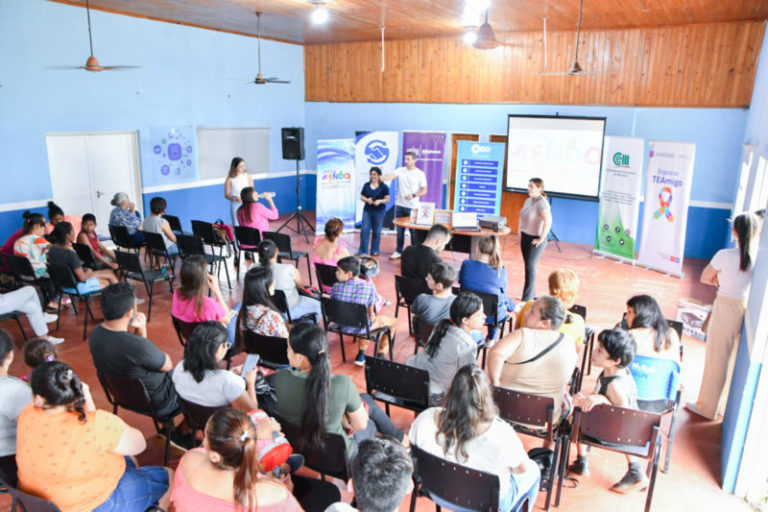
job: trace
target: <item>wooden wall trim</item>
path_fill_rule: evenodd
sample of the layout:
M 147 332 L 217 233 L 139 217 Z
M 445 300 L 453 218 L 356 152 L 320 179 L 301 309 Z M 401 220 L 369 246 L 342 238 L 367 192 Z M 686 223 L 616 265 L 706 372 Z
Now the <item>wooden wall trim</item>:
M 497 103 L 657 106 L 676 107 L 747 107 L 750 103 L 765 26 L 764 20 L 739 22 L 699 24 L 647 29 L 583 31 L 578 59 L 583 69 L 604 74 L 573 76 L 543 76 L 543 33 L 531 32 L 505 34 L 508 45 L 489 51 L 482 51 L 466 46 L 457 38 L 420 39 L 387 41 L 385 56 L 386 70 L 381 72 L 380 42 L 305 45 L 305 92 L 307 101 L 354 102 Z M 548 71 L 567 71 L 573 58 L 574 32 L 549 32 L 548 37 Z

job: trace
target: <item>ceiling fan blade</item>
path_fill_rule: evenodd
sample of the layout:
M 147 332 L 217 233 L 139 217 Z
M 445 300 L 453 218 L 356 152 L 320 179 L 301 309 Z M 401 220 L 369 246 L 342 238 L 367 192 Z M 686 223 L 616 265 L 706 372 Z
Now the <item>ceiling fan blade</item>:
M 563 72 L 538 72 L 537 74 L 541 76 L 566 76 L 570 75 L 570 73 L 566 71 L 561 71 Z
M 290 81 L 285 80 L 281 80 L 274 78 L 268 78 L 266 81 L 269 83 L 289 84 L 290 84 Z
M 69 66 L 59 65 L 55 65 L 53 66 L 45 66 L 44 69 L 55 70 L 81 70 L 86 69 L 85 66 Z
M 140 69 L 141 67 L 140 66 L 130 65 L 117 65 L 115 66 L 102 66 L 103 70 L 119 70 L 136 69 Z

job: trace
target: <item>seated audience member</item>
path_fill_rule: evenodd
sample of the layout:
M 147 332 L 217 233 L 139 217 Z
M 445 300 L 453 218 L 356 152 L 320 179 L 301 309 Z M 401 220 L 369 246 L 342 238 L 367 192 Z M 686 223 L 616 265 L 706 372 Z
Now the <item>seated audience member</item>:
M 292 320 L 298 319 L 305 315 L 314 313 L 318 323 L 322 317 L 320 301 L 311 297 L 300 295 L 298 289 L 303 286 L 302 279 L 296 266 L 286 263 L 278 263 L 279 250 L 272 240 L 263 240 L 258 247 L 259 266 L 271 268 L 275 283 L 275 288 L 284 292 Z
M 139 244 L 144 242 L 143 230 L 143 225 L 140 212 L 136 210 L 135 204 L 131 202 L 128 195 L 124 192 L 117 192 L 111 201 L 111 205 L 115 208 L 110 212 L 109 225 L 126 227 L 129 235 L 134 243 Z
M 271 297 L 275 288 L 275 282 L 272 275 L 271 267 L 254 267 L 249 270 L 244 277 L 243 292 L 243 302 L 236 322 L 237 330 L 235 337 L 237 347 L 242 350 L 244 346 L 242 331 L 246 330 L 264 336 L 288 338 L 288 331 L 284 319 L 272 301 Z
M 493 397 L 492 390 L 485 372 L 477 366 L 467 365 L 460 369 L 453 380 L 443 406 L 430 408 L 418 415 L 410 429 L 411 443 L 432 454 L 479 471 L 495 474 L 499 477 L 499 511 L 509 511 L 525 495 L 529 496 L 531 504 L 535 501 L 538 492 L 540 473 L 538 465 L 529 459 L 525 450 L 513 427 L 500 418 Z M 436 504 L 453 509 L 452 504 L 439 499 Z
M 17 459 L 20 490 L 50 500 L 64 512 L 79 511 L 109 511 L 142 512 L 152 505 L 168 507 L 173 470 L 162 467 L 136 467 L 132 457 L 144 451 L 146 447 L 144 436 L 138 429 L 128 426 L 116 415 L 96 409 L 89 391 L 68 365 L 56 361 L 43 363 L 33 371 L 31 381 L 33 403 L 26 406 L 17 419 L 19 424 Z
M 317 263 L 336 266 L 339 259 L 349 256 L 349 252 L 345 242 L 340 238 L 344 228 L 344 224 L 342 220 L 334 217 L 328 220 L 324 228 L 325 236 L 316 238 L 315 242 L 310 254 L 310 258 L 313 266 Z
M 166 200 L 161 197 L 154 197 L 150 202 L 150 215 L 144 219 L 144 232 L 159 233 L 162 237 L 169 255 L 177 255 L 179 252 L 176 243 L 176 236 L 172 231 L 169 223 L 163 216 L 166 210 L 167 206 Z
M 51 362 L 57 360 L 58 354 L 55 345 L 45 338 L 40 337 L 30 339 L 24 344 L 22 352 L 25 365 L 29 368 L 29 372 L 21 379 L 28 383 L 31 376 L 31 372 L 37 367 L 45 362 Z
M 360 260 L 353 256 L 348 256 L 338 261 L 336 276 L 338 282 L 333 285 L 330 298 L 340 301 L 362 304 L 368 307 L 369 331 L 388 326 L 394 335 L 397 324 L 397 318 L 377 315 L 374 307 L 379 297 L 374 284 L 370 281 L 359 278 L 360 268 Z M 365 351 L 371 341 L 358 337 L 359 352 L 354 362 L 355 365 L 361 366 L 365 365 Z M 377 355 L 386 357 L 390 342 L 388 333 L 381 334 Z M 346 328 L 343 332 L 351 334 L 365 334 L 365 329 Z
M 342 502 L 336 503 L 327 508 L 324 512 L 397 512 L 406 494 L 413 490 L 412 478 L 413 463 L 407 451 L 401 444 L 386 438 L 372 438 L 361 442 L 358 447 L 358 453 L 353 462 L 351 469 L 353 477 L 347 484 L 349 490 L 354 493 L 357 508 Z
M 43 236 L 45 233 L 45 227 L 44 218 L 39 215 L 33 215 L 26 219 L 23 225 L 23 235 L 17 239 L 13 247 L 13 255 L 28 258 L 36 276 L 41 277 L 45 275 L 47 271 L 47 252 L 51 246 L 47 239 Z
M 441 261 L 439 254 L 445 247 L 450 242 L 451 236 L 450 230 L 441 224 L 434 224 L 429 230 L 423 243 L 410 245 L 402 252 L 401 267 L 401 276 L 417 279 L 425 279 L 433 264 Z
M 94 270 L 83 267 L 83 264 L 72 246 L 75 238 L 72 226 L 69 222 L 64 221 L 57 223 L 51 235 L 54 245 L 48 250 L 48 257 L 49 265 L 61 265 L 71 269 L 78 283 L 77 288 L 80 293 L 85 293 L 97 290 L 104 286 L 117 283 L 118 279 L 112 270 Z
M 64 338 L 56 337 L 49 335 L 49 331 L 46 324 L 56 321 L 57 316 L 43 311 L 35 288 L 31 286 L 24 286 L 16 290 L 6 293 L 0 295 L 0 314 L 6 314 L 14 312 L 22 313 L 26 315 L 34 333 L 38 337 L 44 338 L 52 344 L 59 344 L 65 342 Z
M 79 232 L 81 227 L 81 217 L 70 215 L 65 216 L 63 210 L 53 202 L 49 201 L 47 204 L 48 208 L 48 218 L 50 222 L 46 226 L 46 234 L 50 234 L 58 223 L 64 221 L 69 222 L 73 227 L 76 232 Z
M 518 391 L 552 397 L 555 403 L 554 418 L 566 417 L 570 412 L 570 405 L 563 400 L 568 398 L 566 387 L 573 373 L 577 359 L 577 352 L 573 340 L 566 334 L 557 332 L 565 316 L 565 309 L 561 300 L 550 296 L 544 296 L 537 299 L 527 314 L 525 321 L 527 327 L 517 330 L 505 337 L 488 352 L 488 371 L 492 384 Z
M 665 358 L 680 362 L 680 340 L 675 330 L 671 328 L 665 318 L 657 301 L 649 295 L 637 295 L 630 298 L 626 304 L 626 313 L 624 319 L 636 343 L 637 354 L 648 356 Z
M 105 321 L 94 328 L 90 334 L 89 345 L 95 368 L 101 374 L 139 378 L 143 383 L 150 397 L 152 405 L 159 417 L 168 417 L 178 411 L 176 392 L 169 374 L 174 368 L 170 356 L 156 347 L 147 337 L 146 316 L 136 310 L 136 301 L 133 286 L 128 283 L 117 283 L 104 288 L 100 298 L 101 308 Z M 186 442 L 177 431 L 172 430 L 172 441 L 178 445 Z
M 208 263 L 202 255 L 191 255 L 183 260 L 179 274 L 180 285 L 174 292 L 172 299 L 172 316 L 184 322 L 193 323 L 208 321 L 216 321 L 221 323 L 225 326 L 231 326 L 230 333 L 230 342 L 234 341 L 235 319 L 237 312 L 237 307 L 231 310 L 224 299 L 219 286 L 218 280 L 215 275 L 208 273 Z M 210 291 L 214 298 L 208 296 Z
M 9 368 L 14 359 L 13 340 L 5 330 L 0 329 L 0 395 L 2 399 L 0 403 L 0 478 L 9 485 L 16 487 L 18 483 L 17 478 L 16 451 L 17 447 L 17 418 L 26 405 L 32 401 L 32 394 L 28 385 L 18 378 L 9 375 Z
M 258 408 L 255 386 L 257 371 L 256 367 L 242 376 L 231 371 L 218 368 L 231 347 L 226 328 L 217 322 L 209 321 L 196 326 L 185 348 L 183 361 L 179 362 L 173 371 L 172 378 L 177 394 L 189 402 L 208 407 L 220 407 L 229 405 L 245 412 Z
M 261 476 L 258 468 L 257 427 L 246 413 L 230 408 L 225 408 L 214 413 L 205 426 L 203 446 L 189 451 L 181 459 L 175 473 L 171 498 L 175 512 L 197 512 L 203 510 L 211 512 L 259 511 L 276 512 L 300 512 L 302 508 L 286 486 L 276 479 Z
M 450 318 L 450 308 L 455 298 L 452 288 L 457 276 L 455 268 L 443 262 L 437 262 L 432 264 L 426 278 L 426 283 L 433 294 L 421 294 L 417 296 L 410 308 L 412 314 L 414 314 L 418 322 L 435 326 L 441 320 Z
M 322 441 L 322 436 L 327 432 L 341 435 L 346 441 L 348 458 L 355 457 L 357 443 L 373 437 L 379 433 L 392 436 L 402 443 L 405 434 L 396 428 L 389 418 L 368 394 L 360 394 L 350 377 L 346 375 L 331 375 L 327 341 L 323 329 L 315 324 L 300 323 L 293 327 L 289 335 L 288 358 L 292 369 L 285 369 L 267 377 L 276 392 L 278 417 L 299 427 L 304 445 L 293 447 L 300 452 L 307 447 L 317 447 Z
M 594 394 L 577 393 L 573 398 L 573 406 L 581 408 L 586 414 L 597 405 L 604 404 L 633 409 L 637 409 L 637 391 L 633 377 L 627 368 L 634 358 L 636 351 L 636 345 L 632 335 L 623 329 L 616 328 L 602 331 L 599 335 L 591 357 L 593 365 L 604 368 L 598 377 Z M 625 475 L 611 487 L 613 491 L 624 493 L 636 489 L 644 489 L 648 484 L 648 480 L 637 458 L 626 454 L 628 469 Z M 588 459 L 582 445 L 577 444 L 577 458 L 568 468 L 571 473 L 581 475 L 589 475 Z
M 485 320 L 481 298 L 470 292 L 462 292 L 455 299 L 450 308 L 450 319 L 442 319 L 434 329 L 423 351 L 411 356 L 405 364 L 428 371 L 430 378 L 430 404 L 435 405 L 439 403 L 449 388 L 457 371 L 466 365 L 475 364 L 478 346 L 471 334 L 472 331 L 482 329 Z
M 514 310 L 516 304 L 506 295 L 507 283 L 507 274 L 506 269 L 502 262 L 498 246 L 498 240 L 496 236 L 487 236 L 480 239 L 478 243 L 478 250 L 477 259 L 468 259 L 463 262 L 459 274 L 459 282 L 462 289 L 494 294 L 498 296 L 498 304 L 497 319 L 506 319 L 508 313 Z M 488 339 L 496 338 L 496 327 L 489 329 Z M 490 323 L 494 321 L 493 317 L 488 317 L 485 322 Z
M 103 245 L 96 231 L 97 224 L 95 215 L 90 213 L 83 214 L 81 229 L 77 236 L 77 242 L 89 247 L 97 264 L 97 268 L 110 268 L 116 271 L 119 267 L 116 261 L 115 253 Z
M 579 286 L 579 280 L 576 274 L 572 271 L 568 269 L 558 269 L 551 273 L 548 278 L 549 290 L 550 295 L 559 298 L 563 303 L 566 310 L 566 316 L 558 331 L 570 335 L 575 342 L 577 346 L 583 343 L 586 330 L 585 321 L 583 317 L 568 310 L 574 305 Z M 535 301 L 531 300 L 523 304 L 516 316 L 516 327 L 521 328 L 526 327 L 525 322 L 525 317 Z
M 237 219 L 240 226 L 250 227 L 259 230 L 260 235 L 269 230 L 269 220 L 276 220 L 279 216 L 278 211 L 273 201 L 271 193 L 258 194 L 253 187 L 246 187 L 241 190 L 240 195 L 242 204 L 237 210 Z M 269 209 L 257 201 L 263 197 L 269 205 Z
M 35 224 L 42 222 L 45 226 L 45 217 L 37 213 L 33 213 L 27 210 L 21 215 L 24 220 L 22 227 L 12 233 L 12 234 L 4 243 L 0 249 L 0 254 L 5 254 L 9 255 L 14 254 L 14 246 L 16 241 L 25 234 L 25 228 L 28 222 L 34 222 Z

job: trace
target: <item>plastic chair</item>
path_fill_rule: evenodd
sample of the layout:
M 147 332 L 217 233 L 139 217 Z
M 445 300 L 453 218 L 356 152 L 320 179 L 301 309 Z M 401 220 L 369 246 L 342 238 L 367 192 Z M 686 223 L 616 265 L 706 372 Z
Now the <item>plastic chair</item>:
M 682 343 L 683 329 L 683 323 L 682 321 L 667 319 L 667 322 L 670 328 L 674 330 L 677 334 L 680 342 L 679 348 L 680 358 L 681 363 L 683 359 L 683 353 L 684 351 Z
M 220 407 L 211 407 L 200 405 L 190 401 L 186 400 L 177 394 L 177 398 L 179 402 L 181 410 L 188 425 L 192 431 L 192 439 L 197 447 L 197 431 L 204 432 L 207 421 Z
M 147 249 L 149 249 L 154 256 L 164 259 L 170 272 L 175 276 L 176 255 L 170 255 L 166 246 L 165 241 L 162 235 L 158 233 L 154 233 L 145 231 L 145 240 Z
M 330 265 L 318 263 L 315 263 L 316 276 L 318 283 L 318 287 L 321 293 L 327 296 L 330 294 L 330 290 L 337 281 L 336 273 L 337 267 Z
M 680 405 L 682 388 L 679 381 L 680 377 L 680 365 L 675 361 L 669 359 L 640 355 L 636 355 L 629 367 L 637 387 L 637 398 L 638 406 L 641 410 L 645 411 L 671 415 L 665 460 L 662 473 L 668 472 L 675 435 L 675 428 Z
M 176 276 L 172 273 L 165 273 L 151 269 L 143 269 L 137 254 L 116 250 L 115 254 L 119 269 L 124 279 L 131 279 L 140 281 L 144 284 L 148 297 L 148 304 L 147 323 L 151 318 L 151 311 L 153 303 L 154 285 L 158 282 L 167 281 L 169 286 L 169 291 L 173 294 L 173 283 Z
M 58 331 L 60 325 L 61 315 L 61 302 L 63 294 L 67 294 L 70 298 L 83 300 L 85 304 L 83 335 L 83 340 L 86 340 L 88 317 L 90 316 L 95 323 L 95 318 L 90 307 L 90 298 L 101 295 L 101 290 L 97 290 L 85 293 L 81 293 L 77 288 L 78 282 L 71 268 L 67 266 L 59 265 L 49 265 L 49 273 L 53 282 L 60 292 L 57 310 L 58 319 L 57 317 L 56 330 Z M 78 313 L 75 300 L 72 300 L 72 306 L 76 316 Z
M 35 285 L 42 293 L 44 302 L 47 304 L 53 299 L 53 287 L 50 278 L 44 277 L 38 277 L 33 268 L 30 261 L 26 257 L 4 254 L 2 257 L 18 286 L 31 285 Z
M 387 415 L 390 415 L 390 404 L 417 412 L 421 412 L 429 407 L 429 375 L 427 371 L 415 368 L 402 364 L 374 357 L 366 356 L 365 372 L 366 384 L 366 391 L 373 399 L 384 402 Z
M 166 444 L 163 465 L 167 467 L 170 455 L 171 437 L 171 432 L 173 428 L 173 419 L 180 411 L 178 407 L 166 417 L 160 417 L 154 409 L 148 392 L 143 382 L 139 378 L 125 376 L 107 375 L 97 371 L 98 378 L 104 390 L 109 403 L 113 405 L 113 414 L 117 414 L 120 407 L 138 414 L 151 417 L 157 432 L 166 436 Z M 166 373 L 165 378 L 170 380 L 170 375 Z M 161 429 L 161 424 L 165 424 L 165 430 Z
M 201 323 L 197 322 L 187 322 L 183 321 L 172 315 L 171 316 L 172 323 L 179 339 L 181 346 L 185 347 L 194 329 Z
M 272 297 L 274 303 L 280 312 L 285 314 L 289 323 L 293 323 L 311 320 L 313 323 L 318 324 L 318 319 L 316 313 L 308 313 L 294 320 L 291 316 L 289 307 L 287 302 L 287 298 L 283 290 L 278 290 L 276 289 Z
M 75 251 L 85 267 L 97 270 L 102 268 L 96 260 L 93 254 L 91 247 L 87 245 L 75 242 L 73 241 L 72 246 Z
M 433 330 L 435 326 L 434 325 L 419 321 L 416 319 L 414 319 L 414 324 L 416 332 L 414 348 L 414 355 L 418 352 L 419 347 L 425 347 Z
M 25 313 L 14 311 L 8 313 L 0 315 L 0 323 L 11 319 L 15 320 L 21 332 L 23 338 L 26 342 L 29 339 L 24 329 L 19 317 Z
M 267 240 L 272 240 L 277 247 L 279 252 L 278 259 L 280 260 L 285 259 L 295 261 L 298 267 L 301 258 L 306 258 L 310 287 L 312 284 L 312 276 L 309 256 L 307 252 L 293 250 L 290 236 L 286 234 L 268 231 L 262 233 L 262 239 Z
M 486 322 L 486 326 L 500 328 L 499 339 L 503 338 L 506 324 L 509 323 L 510 333 L 514 326 L 514 317 L 511 313 L 507 313 L 504 317 L 498 317 L 498 302 L 499 298 L 497 294 L 478 291 L 470 289 L 465 287 L 461 287 L 460 292 L 470 292 L 480 297 L 483 303 L 483 307 L 485 316 L 494 319 L 490 322 Z M 484 367 L 485 355 L 484 353 L 483 365 Z
M 315 447 L 307 446 L 301 436 L 300 427 L 278 416 L 277 418 L 287 439 L 294 448 L 305 457 L 305 466 L 321 474 L 321 479 L 325 480 L 327 475 L 347 482 L 351 476 L 345 439 L 341 435 L 333 433 L 327 433 L 323 435 L 322 443 Z
M 648 460 L 647 475 L 649 479 L 645 508 L 645 512 L 650 511 L 656 478 L 661 447 L 660 424 L 662 415 L 653 413 L 602 404 L 593 408 L 589 413 L 584 413 L 579 407 L 575 409 L 571 436 L 575 442 L 641 458 Z M 555 506 L 559 505 L 563 479 L 558 478 L 558 491 Z M 568 460 L 570 445 L 566 437 L 564 462 Z
M 126 226 L 109 225 L 108 227 L 111 238 L 116 245 L 125 249 L 134 251 L 138 254 L 141 247 L 145 245 L 144 243 L 137 244 L 131 237 Z
M 175 234 L 183 234 L 183 232 L 180 220 L 177 216 L 169 215 L 165 214 L 163 217 L 169 224 L 170 230 Z
M 418 279 L 410 278 L 400 275 L 395 275 L 396 306 L 395 313 L 397 319 L 400 307 L 405 307 L 408 314 L 408 322 L 409 334 L 413 334 L 414 330 L 411 317 L 411 312 L 410 308 L 417 296 L 423 293 L 428 294 L 432 293 L 424 279 Z
M 0 486 L 4 492 L 9 494 L 11 498 L 11 512 L 19 511 L 24 512 L 61 512 L 58 506 L 52 502 L 45 499 L 27 494 L 12 486 L 0 478 Z
M 580 380 L 577 387 L 580 389 L 584 375 L 590 375 L 592 366 L 591 357 L 595 340 L 595 333 L 593 329 L 585 325 L 585 330 L 584 345 L 582 355 L 582 362 L 580 368 Z M 587 316 L 587 307 L 579 304 L 574 304 L 569 310 L 569 312 L 580 315 L 586 323 Z
M 267 336 L 256 333 L 244 328 L 242 332 L 243 338 L 243 345 L 242 350 L 249 354 L 257 354 L 260 356 L 259 365 L 272 369 L 276 369 L 289 364 L 287 353 L 288 341 L 286 338 Z
M 393 350 L 395 333 L 386 327 L 370 330 L 368 312 L 366 305 L 341 301 L 321 296 L 321 305 L 326 333 L 335 331 L 339 336 L 343 361 L 346 362 L 344 342 L 344 335 L 353 336 L 353 342 L 360 338 L 374 341 L 374 353 L 378 354 L 379 341 L 382 334 L 387 333 L 389 337 L 389 352 L 390 360 L 393 360 Z M 349 333 L 351 329 L 364 331 L 359 334 Z
M 235 257 L 236 279 L 239 280 L 239 273 L 241 257 L 243 251 L 250 252 L 255 251 L 261 242 L 261 232 L 257 229 L 245 226 L 235 226 L 234 228 L 235 240 L 237 248 L 237 252 Z
M 224 267 L 228 285 L 231 289 L 231 282 L 226 262 L 227 256 L 224 255 L 224 248 L 228 246 L 230 242 L 222 242 L 218 237 L 215 232 L 212 224 L 208 222 L 197 220 L 191 220 L 193 233 L 202 240 L 203 244 L 208 245 L 211 249 L 210 259 L 206 258 L 212 266 L 212 270 L 216 266 L 216 274 L 218 279 L 222 266 Z M 215 253 L 218 248 L 218 254 Z

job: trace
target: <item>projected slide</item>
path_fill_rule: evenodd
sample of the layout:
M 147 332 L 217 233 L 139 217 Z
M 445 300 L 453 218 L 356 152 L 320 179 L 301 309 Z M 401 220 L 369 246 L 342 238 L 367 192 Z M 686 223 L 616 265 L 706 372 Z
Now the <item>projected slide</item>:
M 597 200 L 599 192 L 602 151 L 605 123 L 605 118 L 539 116 L 524 116 L 508 115 L 507 173 L 506 188 L 514 191 L 527 192 L 528 180 L 533 177 L 543 178 L 547 193 L 553 196 L 570 197 L 593 200 Z

